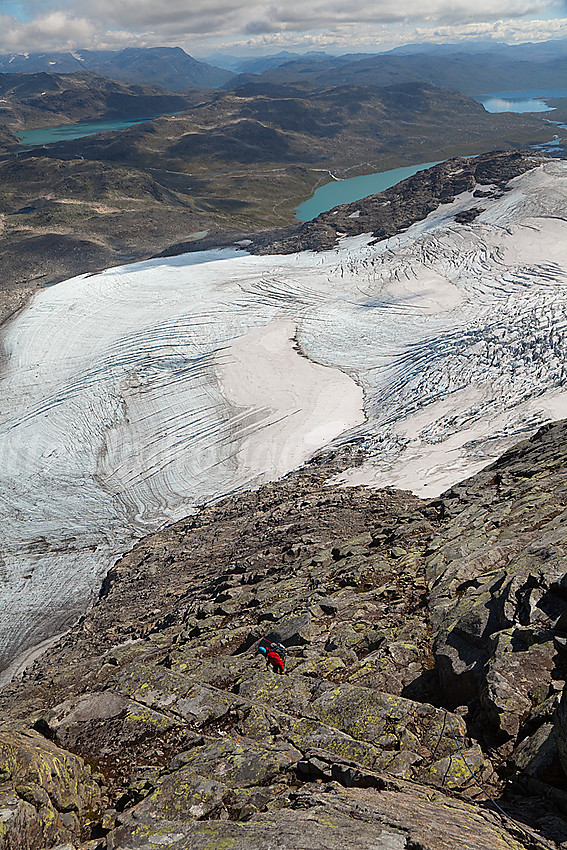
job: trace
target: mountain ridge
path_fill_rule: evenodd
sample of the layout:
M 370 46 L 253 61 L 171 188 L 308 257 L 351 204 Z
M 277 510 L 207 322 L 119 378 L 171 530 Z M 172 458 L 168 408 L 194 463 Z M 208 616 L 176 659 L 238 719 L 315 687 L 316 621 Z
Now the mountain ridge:
M 179 112 L 193 105 L 196 99 L 195 95 L 175 95 L 157 86 L 126 84 L 89 72 L 79 72 L 67 75 L 41 72 L 31 74 L 23 73 L 0 73 L 0 125 L 14 131 L 101 119 L 150 118 L 162 113 Z

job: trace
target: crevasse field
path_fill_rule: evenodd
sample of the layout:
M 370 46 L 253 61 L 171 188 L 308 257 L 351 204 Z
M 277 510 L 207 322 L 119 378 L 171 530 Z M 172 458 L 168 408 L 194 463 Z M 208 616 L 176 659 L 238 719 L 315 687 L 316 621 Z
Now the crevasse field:
M 109 566 L 140 537 L 195 510 L 204 503 L 281 476 L 330 443 L 362 438 L 366 462 L 336 479 L 342 483 L 400 487 L 431 497 L 483 466 L 545 421 L 567 416 L 567 163 L 556 159 L 511 181 L 512 190 L 479 200 L 466 193 L 400 235 L 373 245 L 368 235 L 342 240 L 334 251 L 279 256 L 251 256 L 242 251 L 225 250 L 150 261 L 70 280 L 40 292 L 21 315 L 3 329 L 0 393 L 0 570 L 3 617 L 0 623 L 0 670 L 40 642 L 65 629 L 89 604 Z M 474 206 L 484 208 L 471 224 L 456 224 L 454 214 Z

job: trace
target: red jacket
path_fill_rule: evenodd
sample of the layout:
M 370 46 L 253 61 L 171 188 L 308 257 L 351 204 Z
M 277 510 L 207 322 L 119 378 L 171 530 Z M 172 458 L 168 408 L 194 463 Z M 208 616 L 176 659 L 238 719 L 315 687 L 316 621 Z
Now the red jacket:
M 280 655 L 274 651 L 267 647 L 266 657 L 269 663 L 271 663 L 274 668 L 279 668 L 283 674 L 284 671 L 284 662 Z

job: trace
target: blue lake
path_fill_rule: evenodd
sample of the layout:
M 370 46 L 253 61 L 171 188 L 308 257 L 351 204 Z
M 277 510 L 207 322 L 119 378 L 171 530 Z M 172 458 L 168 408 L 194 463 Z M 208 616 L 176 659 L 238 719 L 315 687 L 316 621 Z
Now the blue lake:
M 334 180 L 317 189 L 312 197 L 296 208 L 296 218 L 302 221 L 310 221 L 321 213 L 329 210 L 338 205 L 356 201 L 389 188 L 401 181 L 440 162 L 440 161 L 431 162 L 393 169 L 388 171 L 359 176 L 343 180 Z
M 33 147 L 63 141 L 72 140 L 107 131 L 123 129 L 147 121 L 156 116 L 127 120 L 110 120 L 92 121 L 53 127 L 41 128 L 15 133 L 23 147 Z
M 546 112 L 554 110 L 545 102 L 549 98 L 556 98 L 567 97 L 567 89 L 541 89 L 537 90 L 519 91 L 512 92 L 508 91 L 491 93 L 476 96 L 475 99 L 482 104 L 487 111 L 492 113 L 511 112 L 519 113 L 530 112 Z

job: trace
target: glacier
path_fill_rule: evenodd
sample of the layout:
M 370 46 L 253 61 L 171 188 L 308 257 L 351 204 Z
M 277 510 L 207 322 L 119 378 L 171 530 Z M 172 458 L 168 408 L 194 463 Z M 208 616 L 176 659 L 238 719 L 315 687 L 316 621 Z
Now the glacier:
M 545 422 L 567 415 L 566 315 L 567 311 L 567 162 L 552 159 L 511 181 L 508 192 L 482 186 L 491 196 L 480 199 L 467 192 L 394 237 L 377 242 L 369 234 L 339 239 L 333 251 L 257 256 L 233 248 L 152 260 L 75 278 L 40 291 L 21 314 L 3 328 L 0 392 L 0 570 L 4 616 L 0 625 L 0 683 L 7 680 L 20 656 L 69 626 L 91 603 L 109 566 L 139 538 L 215 500 L 286 474 L 325 446 L 354 441 L 364 449 L 364 463 L 337 476 L 336 484 L 404 487 L 428 498 L 476 471 Z M 473 207 L 477 215 L 469 224 L 459 224 L 454 216 Z

